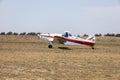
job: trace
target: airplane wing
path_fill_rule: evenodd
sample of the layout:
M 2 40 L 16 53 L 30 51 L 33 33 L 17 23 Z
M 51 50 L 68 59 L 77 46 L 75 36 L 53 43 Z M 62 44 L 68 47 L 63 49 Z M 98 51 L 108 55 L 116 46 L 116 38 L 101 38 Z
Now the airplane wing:
M 51 36 L 47 34 L 48 35 L 44 34 L 38 35 L 38 37 L 40 37 L 38 38 L 49 41 L 53 41 L 54 40 L 54 36 Z

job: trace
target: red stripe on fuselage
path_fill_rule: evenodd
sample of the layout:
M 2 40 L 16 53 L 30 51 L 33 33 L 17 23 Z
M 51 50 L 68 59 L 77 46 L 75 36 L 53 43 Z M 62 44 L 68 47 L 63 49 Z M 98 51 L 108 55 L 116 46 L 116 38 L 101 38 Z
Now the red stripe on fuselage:
M 95 43 L 85 41 L 75 40 L 71 39 L 58 36 L 55 36 L 56 38 L 65 40 L 71 42 L 78 43 L 79 44 L 83 44 L 88 46 L 92 46 L 91 47 L 95 45 Z

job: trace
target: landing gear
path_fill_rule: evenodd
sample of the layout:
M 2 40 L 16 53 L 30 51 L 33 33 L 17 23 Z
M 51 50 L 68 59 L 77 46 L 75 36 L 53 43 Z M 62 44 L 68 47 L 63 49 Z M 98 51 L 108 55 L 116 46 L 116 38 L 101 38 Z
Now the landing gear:
M 95 49 L 93 46 L 92 49 Z
M 53 42 L 51 40 L 50 43 L 48 46 L 48 48 L 53 48 Z
M 49 44 L 51 45 L 48 45 L 48 48 L 53 48 L 53 45 Z

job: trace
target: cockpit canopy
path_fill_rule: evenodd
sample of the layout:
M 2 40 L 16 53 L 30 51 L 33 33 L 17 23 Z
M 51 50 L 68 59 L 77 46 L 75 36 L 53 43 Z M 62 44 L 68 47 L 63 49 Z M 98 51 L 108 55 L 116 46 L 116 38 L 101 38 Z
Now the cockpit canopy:
M 72 36 L 70 32 L 69 31 L 65 31 L 63 35 L 61 36 L 66 37 Z

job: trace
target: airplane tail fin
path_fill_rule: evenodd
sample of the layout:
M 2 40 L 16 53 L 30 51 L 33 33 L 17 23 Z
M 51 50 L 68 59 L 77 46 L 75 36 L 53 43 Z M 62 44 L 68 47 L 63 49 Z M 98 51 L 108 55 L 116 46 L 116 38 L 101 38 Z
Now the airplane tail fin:
M 96 40 L 95 36 L 90 36 L 85 40 L 91 41 L 95 43 L 96 41 Z

